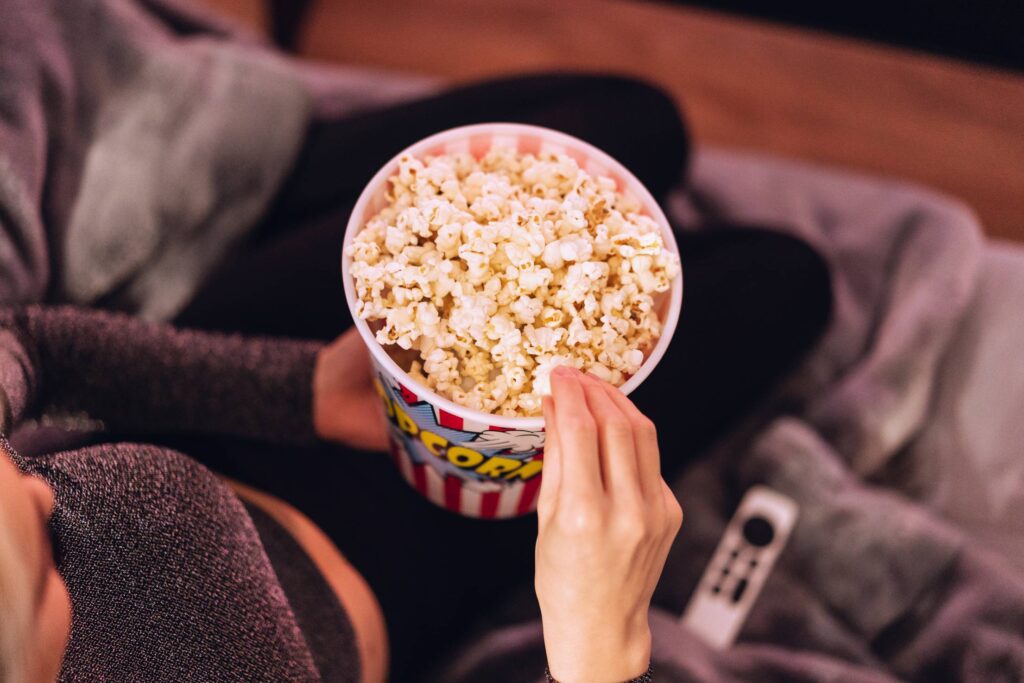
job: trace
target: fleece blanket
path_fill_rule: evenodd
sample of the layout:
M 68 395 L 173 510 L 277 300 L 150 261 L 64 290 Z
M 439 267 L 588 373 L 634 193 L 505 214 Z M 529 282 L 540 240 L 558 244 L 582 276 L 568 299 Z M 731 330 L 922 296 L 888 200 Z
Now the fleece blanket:
M 381 81 L 371 70 L 300 68 L 245 31 L 180 0 L 0 0 L 0 304 L 50 301 L 118 308 L 154 319 L 172 318 L 190 298 L 197 286 L 253 228 L 291 165 L 312 114 L 334 115 L 387 102 L 415 90 L 416 81 Z
M 1024 460 L 1020 459 L 1024 425 L 1019 418 L 1024 392 L 1024 366 L 1018 356 L 1024 342 L 1024 250 L 1020 246 L 985 242 L 971 209 L 950 198 L 892 178 L 873 178 L 776 159 L 714 151 L 700 153 L 695 172 L 697 190 L 689 197 L 676 193 L 671 208 L 681 222 L 692 222 L 695 206 L 739 220 L 751 220 L 793 231 L 816 245 L 832 263 L 836 315 L 828 334 L 789 389 L 805 405 L 798 416 L 829 445 L 852 475 L 863 481 L 894 490 L 967 531 L 971 537 L 1018 569 L 1024 569 Z

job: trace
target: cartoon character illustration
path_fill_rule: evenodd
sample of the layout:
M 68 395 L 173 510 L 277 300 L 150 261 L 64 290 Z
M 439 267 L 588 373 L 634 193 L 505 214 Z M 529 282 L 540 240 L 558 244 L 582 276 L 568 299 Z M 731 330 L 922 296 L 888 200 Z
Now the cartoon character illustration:
M 380 374 L 376 386 L 388 416 L 393 437 L 401 444 L 414 463 L 428 465 L 444 476 L 455 476 L 465 481 L 475 481 L 488 484 L 488 488 L 518 481 L 528 481 L 539 475 L 543 466 L 542 454 L 545 433 L 522 430 L 507 430 L 491 427 L 478 431 L 462 428 L 462 421 L 458 420 L 458 426 L 444 424 L 436 408 Z
M 476 435 L 471 442 L 476 449 L 501 451 L 506 450 L 516 454 L 534 454 L 543 448 L 544 436 L 543 432 L 534 432 L 523 430 L 487 430 Z

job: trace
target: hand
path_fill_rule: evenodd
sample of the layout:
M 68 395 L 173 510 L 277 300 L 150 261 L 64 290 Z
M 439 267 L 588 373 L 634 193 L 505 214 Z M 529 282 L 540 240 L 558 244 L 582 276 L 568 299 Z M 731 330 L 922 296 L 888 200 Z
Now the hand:
M 364 450 L 386 450 L 388 446 L 388 433 L 379 398 L 373 384 L 373 368 L 368 352 L 354 327 L 319 352 L 313 378 L 313 417 L 314 429 L 320 438 L 336 441 Z
M 552 396 L 544 399 L 546 438 L 543 479 L 538 501 L 538 533 L 535 586 L 542 613 L 545 644 L 551 676 L 563 683 L 621 682 L 644 674 L 650 661 L 651 637 L 648 622 L 649 603 L 672 542 L 682 523 L 681 507 L 661 476 L 655 427 L 621 392 L 604 382 L 562 366 L 552 374 Z

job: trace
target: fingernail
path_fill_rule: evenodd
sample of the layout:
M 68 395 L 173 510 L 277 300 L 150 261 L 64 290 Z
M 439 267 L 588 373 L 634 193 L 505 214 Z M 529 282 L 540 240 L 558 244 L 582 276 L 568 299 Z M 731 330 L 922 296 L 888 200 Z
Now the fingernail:
M 572 377 L 574 373 L 574 369 L 569 366 L 563 366 L 559 365 L 553 370 L 553 374 L 562 377 Z

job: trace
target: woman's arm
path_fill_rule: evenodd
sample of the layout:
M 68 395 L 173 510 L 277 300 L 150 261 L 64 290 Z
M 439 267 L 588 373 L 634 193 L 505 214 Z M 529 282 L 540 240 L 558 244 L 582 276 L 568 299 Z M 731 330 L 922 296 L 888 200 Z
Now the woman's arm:
M 52 420 L 80 416 L 102 421 L 107 428 L 133 432 L 220 434 L 293 443 L 313 442 L 319 434 L 314 427 L 314 377 L 318 377 L 319 432 L 325 437 L 343 441 L 358 441 L 358 431 L 344 415 L 337 415 L 329 409 L 370 412 L 369 364 L 347 354 L 347 364 L 318 362 L 325 347 L 319 343 L 237 336 L 176 329 L 168 325 L 149 323 L 128 316 L 69 307 L 31 307 L 0 312 L 0 394 L 6 396 L 2 427 L 8 429 L 23 418 L 37 417 Z M 372 437 L 363 445 L 380 446 L 380 437 Z
M 541 611 L 550 675 L 561 683 L 618 683 L 641 677 L 649 668 L 651 644 L 648 613 L 651 597 L 682 519 L 681 507 L 661 476 L 655 427 L 621 392 L 606 383 L 568 368 L 558 368 L 552 375 L 552 396 L 545 399 L 544 411 L 547 434 L 544 475 L 538 502 L 539 526 L 535 583 Z

